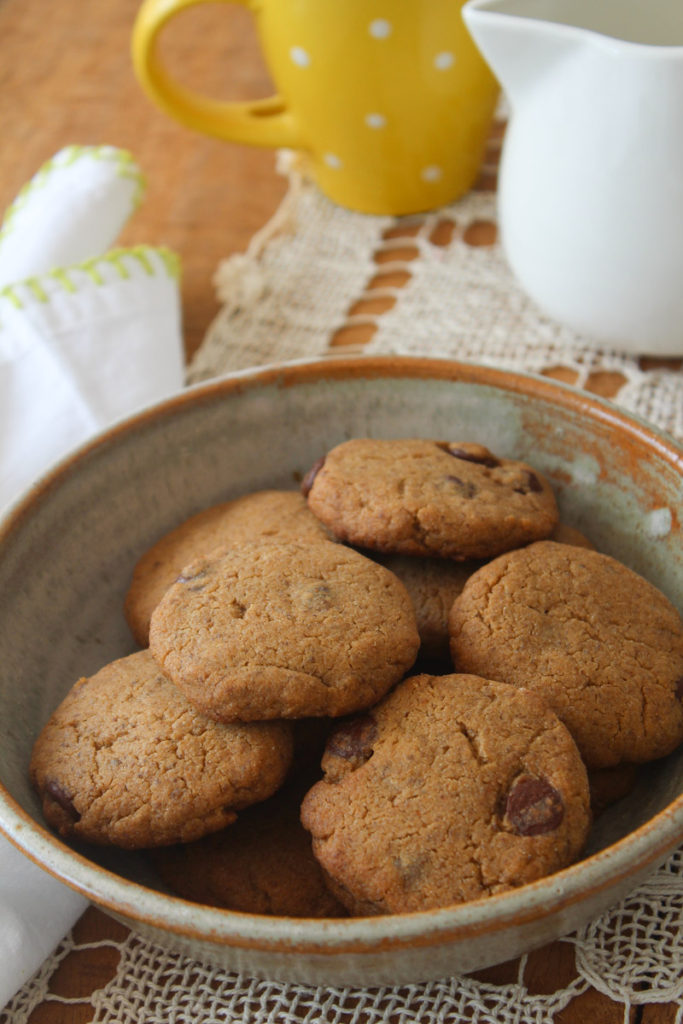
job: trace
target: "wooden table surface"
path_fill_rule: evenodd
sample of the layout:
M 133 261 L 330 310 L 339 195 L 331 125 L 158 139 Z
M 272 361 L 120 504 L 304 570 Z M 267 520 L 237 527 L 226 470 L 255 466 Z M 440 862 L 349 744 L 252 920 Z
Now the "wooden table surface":
M 131 150 L 149 182 L 145 200 L 125 228 L 119 243 L 166 245 L 180 254 L 183 266 L 182 291 L 185 339 L 188 356 L 195 351 L 218 308 L 211 279 L 219 260 L 243 249 L 277 207 L 285 191 L 285 182 L 276 172 L 273 152 L 228 144 L 191 134 L 153 108 L 134 79 L 129 56 L 129 39 L 139 0 L 57 0 L 0 0 L 0 124 L 3 136 L 0 148 L 0 207 L 4 208 L 39 167 L 61 147 L 72 144 L 110 144 Z M 168 29 L 163 42 L 167 61 L 185 83 L 225 98 L 243 99 L 266 95 L 272 88 L 259 53 L 250 16 L 238 6 L 209 5 L 186 13 Z M 53 978 L 51 989 L 63 997 L 83 998 L 108 981 L 115 967 L 115 952 L 105 946 L 69 955 Z M 551 992 L 574 976 L 571 947 L 555 944 L 530 957 L 524 976 L 530 991 Z M 623 1007 L 593 989 L 578 997 L 555 1019 L 562 1024 L 616 1024 L 623 1021 Z M 31 1024 L 85 1024 L 93 1015 L 88 1003 L 67 1004 L 47 999 L 32 1013 Z M 98 910 L 90 907 L 75 928 L 80 943 L 121 936 L 126 930 Z M 652 1004 L 632 1011 L 630 1020 L 647 1024 L 673 1024 L 675 1006 Z M 480 973 L 489 980 L 503 983 L 517 978 L 517 966 L 513 962 Z M 609 374 L 596 376 L 592 389 L 609 395 L 614 383 Z

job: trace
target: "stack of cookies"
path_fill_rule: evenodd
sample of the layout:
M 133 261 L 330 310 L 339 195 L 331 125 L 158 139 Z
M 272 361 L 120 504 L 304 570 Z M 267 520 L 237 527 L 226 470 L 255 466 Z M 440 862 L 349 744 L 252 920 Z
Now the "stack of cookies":
M 683 741 L 683 627 L 677 611 L 655 587 L 560 523 L 552 487 L 536 469 L 470 442 L 359 439 L 342 443 L 314 465 L 298 492 L 262 491 L 204 510 L 161 539 L 137 563 L 126 599 L 125 614 L 140 650 L 77 682 L 35 743 L 30 771 L 48 822 L 65 837 L 148 850 L 169 889 L 197 902 L 257 913 L 310 917 L 399 913 L 489 897 L 562 869 L 582 855 L 594 813 L 629 789 L 638 764 L 665 756 Z

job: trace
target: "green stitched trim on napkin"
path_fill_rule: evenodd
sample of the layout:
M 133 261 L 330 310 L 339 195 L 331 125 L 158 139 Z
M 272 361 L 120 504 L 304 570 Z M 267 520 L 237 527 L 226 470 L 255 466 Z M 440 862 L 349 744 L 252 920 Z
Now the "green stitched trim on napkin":
M 113 267 L 119 279 L 126 280 L 131 278 L 131 265 L 141 267 L 150 278 L 156 276 L 161 267 L 171 279 L 178 280 L 181 273 L 181 262 L 177 253 L 164 247 L 153 247 L 146 244 L 132 247 L 114 249 L 103 255 L 66 268 L 61 268 L 0 288 L 0 300 L 5 299 L 16 309 L 23 309 L 26 303 L 24 297 L 44 303 L 49 302 L 54 289 L 49 286 L 56 282 L 65 292 L 76 293 L 84 282 L 76 280 L 81 273 L 98 286 L 107 285 L 107 279 L 102 272 L 105 266 Z
M 14 220 L 36 191 L 44 187 L 55 170 L 72 165 L 81 159 L 88 158 L 113 164 L 117 177 L 122 177 L 134 183 L 134 188 L 131 200 L 131 213 L 139 207 L 145 192 L 146 180 L 129 151 L 106 145 L 94 146 L 72 145 L 62 149 L 45 163 L 21 189 L 12 203 L 7 209 L 0 230 L 0 245 L 13 226 Z

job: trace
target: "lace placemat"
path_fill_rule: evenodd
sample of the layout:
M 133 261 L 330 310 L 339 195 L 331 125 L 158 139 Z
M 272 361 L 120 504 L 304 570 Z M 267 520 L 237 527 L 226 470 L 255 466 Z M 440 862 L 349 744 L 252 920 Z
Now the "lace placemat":
M 405 987 L 351 988 L 327 988 L 262 981 L 202 965 L 190 959 L 168 953 L 132 932 L 121 942 L 110 942 L 120 957 L 110 982 L 81 1001 L 93 1007 L 92 1024 L 311 1024 L 461 1024 L 549 1024 L 573 1000 L 593 988 L 623 1005 L 626 1024 L 630 1021 L 630 1007 L 646 1003 L 668 1003 L 676 1010 L 670 1024 L 679 1024 L 683 1018 L 683 936 L 680 929 L 683 912 L 683 851 L 678 852 L 630 897 L 565 941 L 574 945 L 576 973 L 563 987 L 553 992 L 533 992 L 525 979 L 527 957 L 520 958 L 515 977 L 503 985 L 465 976 Z M 6 1024 L 24 1024 L 48 994 L 50 977 L 67 954 L 90 948 L 69 938 L 7 1007 Z
M 461 361 L 482 363 L 512 370 L 558 375 L 582 388 L 608 379 L 610 394 L 620 405 L 683 440 L 683 374 L 680 360 L 647 361 L 601 347 L 543 315 L 512 277 L 496 237 L 495 150 L 481 180 L 483 188 L 428 216 L 397 220 L 352 213 L 330 203 L 309 183 L 290 154 L 282 155 L 292 186 L 272 221 L 253 240 L 248 251 L 225 260 L 216 271 L 215 284 L 222 305 L 189 369 L 190 382 L 265 363 L 359 351 L 374 354 L 446 355 Z
M 495 135 L 479 188 L 458 203 L 424 217 L 400 220 L 352 214 L 329 203 L 311 186 L 291 155 L 283 154 L 291 189 L 273 219 L 253 240 L 246 254 L 228 258 L 216 271 L 216 287 L 223 305 L 187 372 L 189 383 L 263 363 L 358 352 L 442 355 L 522 371 L 549 374 L 612 396 L 619 404 L 683 440 L 683 373 L 679 362 L 649 363 L 597 346 L 544 317 L 513 281 L 497 242 L 494 183 L 497 143 Z M 141 1021 L 245 1024 L 353 1024 L 462 1022 L 466 1024 L 550 1024 L 569 1003 L 592 988 L 624 1006 L 624 1021 L 629 1021 L 631 1007 L 648 1003 L 670 1003 L 672 1024 L 683 1022 L 683 850 L 677 852 L 619 905 L 563 941 L 573 947 L 575 969 L 557 992 L 537 992 L 528 981 L 528 957 L 521 958 L 509 983 L 493 984 L 479 975 L 399 988 L 329 989 L 265 982 L 210 968 L 167 952 L 133 934 L 111 943 L 119 962 L 109 983 L 83 999 L 93 1008 L 92 1021 L 98 1024 L 137 1024 Z M 91 948 L 70 935 L 0 1016 L 12 1024 L 24 1024 L 50 991 L 50 980 L 65 956 Z

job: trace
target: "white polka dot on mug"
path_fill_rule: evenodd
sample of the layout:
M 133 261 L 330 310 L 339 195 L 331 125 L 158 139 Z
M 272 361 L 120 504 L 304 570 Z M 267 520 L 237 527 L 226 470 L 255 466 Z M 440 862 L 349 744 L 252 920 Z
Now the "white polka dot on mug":
M 222 102 L 185 91 L 162 64 L 156 40 L 163 24 L 186 6 L 187 0 L 143 0 L 134 30 L 133 45 L 136 73 L 159 105 L 195 129 L 231 141 L 301 150 L 317 186 L 334 202 L 365 213 L 400 216 L 436 208 L 457 199 L 472 186 L 481 165 L 499 91 L 498 86 L 461 20 L 462 0 L 401 0 L 400 4 L 382 0 L 258 0 L 236 0 L 253 11 L 263 53 L 277 92 L 273 96 L 247 103 Z
M 290 56 L 293 62 L 300 67 L 307 67 L 311 64 L 311 59 L 307 51 L 303 47 L 297 46 L 292 46 L 290 49 Z
M 391 22 L 383 18 L 378 18 L 369 23 L 369 31 L 371 36 L 376 39 L 385 39 L 391 35 L 392 29 Z
M 441 51 L 434 56 L 433 63 L 435 68 L 441 71 L 445 71 L 450 69 L 454 66 L 455 60 L 455 55 L 450 51 Z
M 420 176 L 423 181 L 429 183 L 435 183 L 440 181 L 443 175 L 443 170 L 439 165 L 434 164 L 423 167 L 421 170 Z

